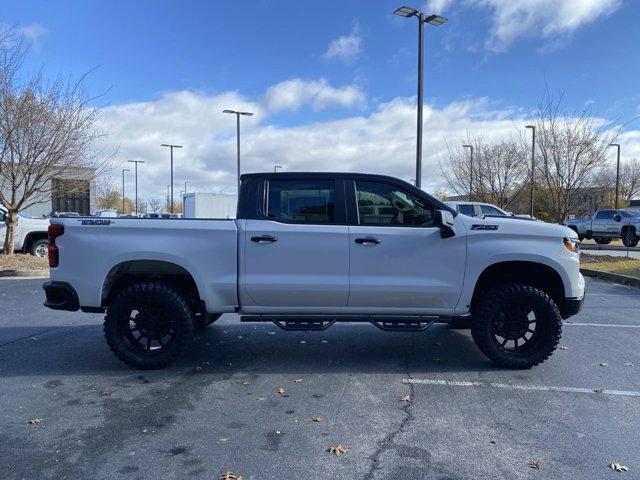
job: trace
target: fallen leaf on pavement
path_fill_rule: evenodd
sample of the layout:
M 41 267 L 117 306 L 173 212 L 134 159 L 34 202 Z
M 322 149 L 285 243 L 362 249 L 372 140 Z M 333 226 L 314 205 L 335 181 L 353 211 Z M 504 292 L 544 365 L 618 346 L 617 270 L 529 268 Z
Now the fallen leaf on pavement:
M 219 480 L 244 480 L 244 479 L 241 475 L 237 475 L 232 472 L 228 469 L 227 472 L 223 474 L 223 475 L 219 477 Z
M 614 462 L 610 464 L 610 468 L 617 472 L 624 472 L 622 471 L 628 472 L 629 470 L 629 468 L 617 462 Z
M 36 425 L 40 424 L 43 420 L 44 419 L 39 418 L 35 418 L 27 422 L 30 425 Z
M 275 433 L 275 435 L 281 435 L 282 432 L 278 430 L 276 430 Z
M 102 395 L 106 396 L 110 396 L 112 393 L 112 391 L 110 390 L 104 390 L 103 392 L 102 390 Z
M 300 383 L 304 380 L 302 379 L 294 379 L 293 382 L 296 383 Z
M 284 388 L 281 387 L 277 389 L 277 393 L 281 395 L 283 395 L 285 392 Z
M 201 373 L 205 370 L 200 366 L 196 366 L 194 370 L 197 373 Z
M 604 389 L 602 388 L 597 388 L 593 390 L 595 391 L 593 392 L 598 393 L 603 393 Z
M 262 401 L 266 400 L 268 398 L 264 397 L 257 397 L 257 400 Z
M 560 350 L 568 350 L 568 347 L 562 346 L 558 348 L 562 349 Z
M 321 422 L 323 421 L 323 417 L 321 416 L 314 416 L 316 417 L 312 417 L 312 421 L 317 422 Z
M 540 468 L 540 461 L 538 460 L 534 461 L 529 462 L 528 466 L 533 469 L 539 470 Z
M 340 455 L 348 452 L 348 448 L 339 444 L 333 447 L 330 447 L 328 451 L 338 456 Z
M 635 365 L 631 362 L 629 362 L 624 365 L 628 367 L 632 367 Z
M 406 402 L 410 402 L 412 399 L 410 395 L 408 395 L 406 396 L 401 398 L 401 401 Z
M 608 365 L 607 363 L 600 363 L 600 366 L 605 367 L 609 366 Z
M 490 440 L 491 445 L 492 444 L 496 444 L 497 442 L 494 440 Z

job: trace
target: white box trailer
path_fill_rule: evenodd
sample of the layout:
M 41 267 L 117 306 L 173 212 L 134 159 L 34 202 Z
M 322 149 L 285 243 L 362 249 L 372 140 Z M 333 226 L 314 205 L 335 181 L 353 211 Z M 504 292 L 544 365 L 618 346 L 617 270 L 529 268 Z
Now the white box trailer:
M 236 214 L 238 194 L 221 194 L 193 192 L 183 195 L 183 218 L 219 218 L 232 219 L 236 218 Z

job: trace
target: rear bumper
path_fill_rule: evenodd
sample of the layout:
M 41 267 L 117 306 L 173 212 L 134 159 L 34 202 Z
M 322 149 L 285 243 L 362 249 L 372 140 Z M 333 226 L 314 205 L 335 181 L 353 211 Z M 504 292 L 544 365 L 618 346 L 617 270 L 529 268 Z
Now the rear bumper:
M 43 289 L 46 295 L 46 299 L 44 306 L 54 310 L 76 311 L 80 309 L 78 295 L 71 285 L 65 282 L 50 281 L 43 284 Z

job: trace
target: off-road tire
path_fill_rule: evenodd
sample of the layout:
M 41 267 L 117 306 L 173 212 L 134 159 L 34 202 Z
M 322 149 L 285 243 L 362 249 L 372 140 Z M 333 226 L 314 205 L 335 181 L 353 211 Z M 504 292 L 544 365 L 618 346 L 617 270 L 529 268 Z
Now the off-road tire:
M 637 246 L 640 240 L 636 232 L 627 227 L 622 235 L 622 242 L 625 247 L 632 248 Z
M 562 318 L 559 310 L 552 298 L 542 291 L 531 286 L 522 284 L 502 284 L 485 291 L 475 305 L 473 311 L 473 321 L 471 333 L 477 347 L 498 366 L 515 369 L 528 369 L 545 361 L 555 350 L 561 337 L 562 329 Z M 500 345 L 493 331 L 494 323 L 505 308 L 524 305 L 528 308 L 535 309 L 536 323 L 536 330 L 540 328 L 538 335 L 528 348 L 520 352 L 507 352 Z
M 594 238 L 595 242 L 599 245 L 607 245 L 611 243 L 612 239 L 610 238 Z
M 116 296 L 108 307 L 104 322 L 104 336 L 111 351 L 121 360 L 131 366 L 142 369 L 156 369 L 166 367 L 183 353 L 191 343 L 194 331 L 193 316 L 187 297 L 178 290 L 171 286 L 161 282 L 142 282 L 133 285 L 123 290 Z M 162 309 L 172 321 L 173 333 L 169 344 L 162 348 L 157 352 L 146 354 L 141 354 L 128 345 L 118 326 L 118 322 L 131 315 L 131 311 L 143 308 L 145 304 L 154 305 Z
M 200 313 L 194 316 L 194 321 L 193 319 L 195 329 L 199 329 L 203 328 L 212 324 L 219 319 L 222 315 L 222 313 L 217 313 L 213 314 L 204 312 L 206 313 Z

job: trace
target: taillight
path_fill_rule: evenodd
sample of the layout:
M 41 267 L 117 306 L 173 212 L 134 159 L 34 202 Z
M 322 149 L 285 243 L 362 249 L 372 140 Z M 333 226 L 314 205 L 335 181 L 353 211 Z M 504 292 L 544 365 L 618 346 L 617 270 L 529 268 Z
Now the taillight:
M 49 265 L 51 268 L 59 266 L 59 252 L 57 247 L 55 243 L 56 238 L 64 234 L 64 225 L 56 224 L 51 224 L 48 228 L 48 253 Z

